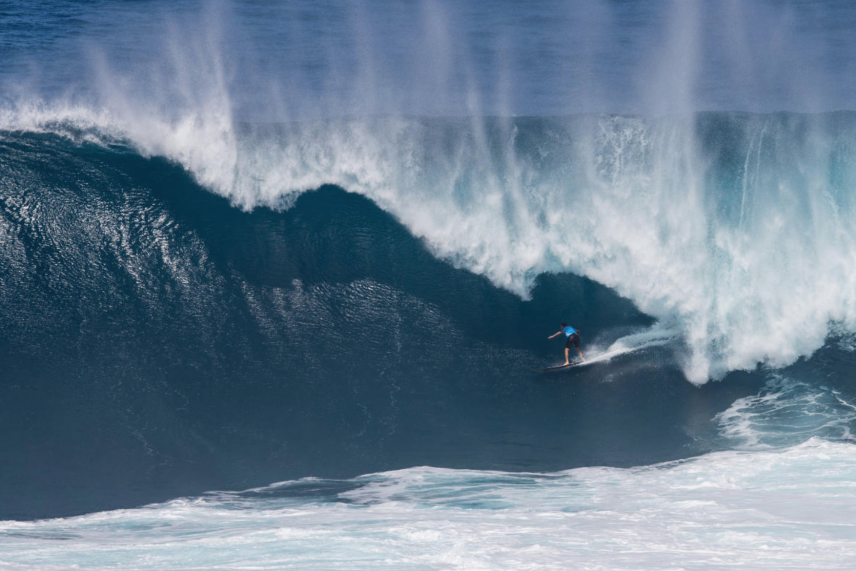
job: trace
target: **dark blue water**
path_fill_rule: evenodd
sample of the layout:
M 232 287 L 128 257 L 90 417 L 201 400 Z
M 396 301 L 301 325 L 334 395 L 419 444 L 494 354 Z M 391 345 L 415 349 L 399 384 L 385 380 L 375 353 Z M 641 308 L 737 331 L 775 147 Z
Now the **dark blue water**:
M 745 432 L 718 433 L 717 414 L 763 391 L 781 371 L 803 384 L 788 415 L 761 423 L 787 446 L 815 436 L 847 441 L 850 421 L 834 400 L 851 401 L 853 361 L 856 144 L 853 25 L 856 13 L 848 3 L 533 3 L 235 3 L 0 2 L 0 234 L 0 519 L 34 519 L 127 507 L 220 489 L 244 489 L 300 477 L 343 478 L 416 466 L 538 472 L 586 466 L 640 466 L 729 448 Z M 531 370 L 560 362 L 563 342 L 547 339 L 564 320 L 582 331 L 582 350 L 593 357 L 619 345 L 627 352 L 588 367 L 547 376 Z

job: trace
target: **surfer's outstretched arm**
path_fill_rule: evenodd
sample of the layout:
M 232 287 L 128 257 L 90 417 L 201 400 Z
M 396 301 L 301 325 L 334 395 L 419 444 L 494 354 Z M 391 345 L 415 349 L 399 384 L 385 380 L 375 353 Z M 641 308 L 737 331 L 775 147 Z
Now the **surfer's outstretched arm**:
M 551 339 L 561 334 L 563 332 L 561 331 L 558 332 L 548 337 L 548 339 Z

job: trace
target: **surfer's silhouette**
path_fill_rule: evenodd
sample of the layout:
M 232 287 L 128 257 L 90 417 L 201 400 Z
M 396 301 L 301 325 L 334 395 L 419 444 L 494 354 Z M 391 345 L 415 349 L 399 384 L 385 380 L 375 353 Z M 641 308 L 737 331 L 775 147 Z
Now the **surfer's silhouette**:
M 565 334 L 567 338 L 564 351 L 565 359 L 564 365 L 569 365 L 569 349 L 573 346 L 579 355 L 581 361 L 586 361 L 579 347 L 580 339 L 578 332 L 572 327 L 567 325 L 567 323 L 561 323 L 561 330 L 547 338 L 551 339 L 561 334 Z

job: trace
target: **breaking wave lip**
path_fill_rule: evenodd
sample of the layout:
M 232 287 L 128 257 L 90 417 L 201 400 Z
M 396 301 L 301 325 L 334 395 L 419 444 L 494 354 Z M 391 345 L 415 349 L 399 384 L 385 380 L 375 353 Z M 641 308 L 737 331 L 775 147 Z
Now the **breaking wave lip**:
M 546 118 L 473 118 L 445 119 L 394 117 L 266 125 L 239 124 L 234 120 L 226 96 L 213 96 L 168 114 L 130 99 L 106 108 L 29 102 L 0 110 L 0 129 L 53 132 L 79 141 L 106 144 L 124 141 L 144 156 L 162 156 L 183 166 L 203 185 L 247 210 L 259 206 L 287 209 L 301 193 L 330 184 L 364 195 L 395 216 L 437 256 L 490 279 L 494 283 L 526 298 L 538 274 L 571 271 L 611 287 L 661 322 L 660 328 L 679 330 L 683 342 L 675 346 L 686 377 L 697 384 L 736 370 L 786 366 L 822 347 L 833 324 L 844 331 L 856 331 L 856 205 L 850 189 L 856 187 L 856 115 L 847 113 L 819 115 L 710 113 L 687 117 L 578 116 Z M 799 346 L 791 340 L 794 329 L 802 332 Z

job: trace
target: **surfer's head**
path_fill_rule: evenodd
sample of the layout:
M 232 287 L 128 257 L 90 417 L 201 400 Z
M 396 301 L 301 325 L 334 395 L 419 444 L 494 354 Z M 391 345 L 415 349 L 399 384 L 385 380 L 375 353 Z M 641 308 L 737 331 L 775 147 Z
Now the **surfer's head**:
M 563 323 L 565 322 L 561 323 L 561 327 L 563 328 L 567 326 L 567 323 Z

